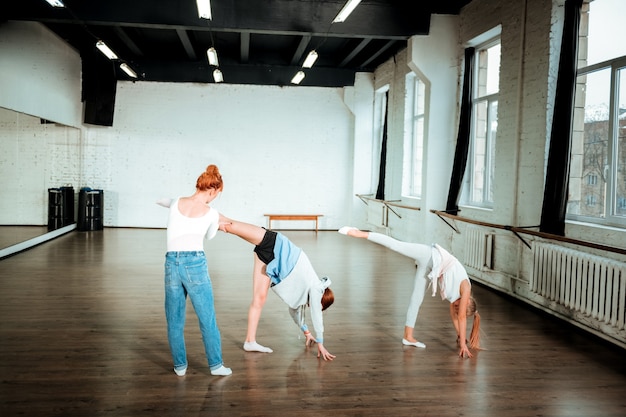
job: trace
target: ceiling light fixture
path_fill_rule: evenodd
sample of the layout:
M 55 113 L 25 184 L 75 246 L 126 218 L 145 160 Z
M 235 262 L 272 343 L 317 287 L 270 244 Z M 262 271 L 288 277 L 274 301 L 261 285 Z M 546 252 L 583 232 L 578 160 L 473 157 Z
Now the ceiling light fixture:
M 215 66 L 219 66 L 218 58 L 216 49 L 214 47 L 210 47 L 207 51 L 207 55 L 208 59 L 210 65 Z
M 344 22 L 347 18 L 358 5 L 359 4 L 361 0 L 348 0 L 347 2 L 337 15 L 333 21 L 332 23 L 337 23 Z
M 106 56 L 110 59 L 113 60 L 118 59 L 118 57 L 102 40 L 98 40 L 96 44 L 96 47 Z
M 302 66 L 305 68 L 311 68 L 315 62 L 317 60 L 318 56 L 317 52 L 315 50 L 311 50 L 307 56 Z
M 46 0 L 51 6 L 60 8 L 64 8 L 65 6 L 61 0 Z
M 212 16 L 210 0 L 196 0 L 199 18 L 203 18 L 208 20 L 212 20 Z
M 291 83 L 296 84 L 298 84 L 304 79 L 305 75 L 303 71 L 298 71 L 294 76 L 291 81 Z
M 137 78 L 137 74 L 130 66 L 125 63 L 121 63 L 123 64 L 120 64 L 120 68 L 127 74 L 131 77 L 133 78 Z
M 215 82 L 218 83 L 224 82 L 223 81 L 223 75 L 221 71 L 217 68 L 213 71 L 213 77 Z

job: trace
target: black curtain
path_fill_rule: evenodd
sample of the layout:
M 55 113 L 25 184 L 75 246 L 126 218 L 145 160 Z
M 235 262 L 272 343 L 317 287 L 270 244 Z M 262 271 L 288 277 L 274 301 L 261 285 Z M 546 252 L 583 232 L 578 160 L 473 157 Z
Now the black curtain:
M 578 35 L 582 0 L 566 0 L 564 11 L 564 23 L 557 81 L 546 176 L 540 227 L 540 231 L 558 235 L 564 235 L 565 219 L 568 196 L 568 184 L 570 161 L 572 122 L 577 71 Z
M 475 48 L 466 48 L 465 53 L 465 62 L 463 86 L 459 125 L 453 166 L 446 208 L 446 212 L 454 214 L 458 214 L 458 203 L 462 187 L 464 173 L 466 168 L 470 142 L 472 107 L 472 102 L 471 97 L 473 86 L 473 80 Z
M 386 165 L 387 143 L 387 130 L 388 108 L 388 92 L 386 92 L 385 99 L 385 110 L 383 124 L 382 140 L 381 149 L 379 169 L 379 181 L 376 194 L 376 199 L 383 200 L 386 198 L 384 197 L 385 191 L 385 179 Z

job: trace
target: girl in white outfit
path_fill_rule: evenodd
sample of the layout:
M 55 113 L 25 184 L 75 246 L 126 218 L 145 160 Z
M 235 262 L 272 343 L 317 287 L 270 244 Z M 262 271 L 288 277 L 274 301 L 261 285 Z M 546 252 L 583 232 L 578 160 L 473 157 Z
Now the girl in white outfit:
M 417 268 L 414 284 L 406 317 L 403 341 L 403 345 L 425 348 L 425 344 L 420 342 L 414 338 L 413 332 L 418 313 L 426 291 L 430 284 L 434 297 L 438 290 L 442 298 L 450 301 L 450 314 L 457 333 L 457 343 L 460 348 L 459 357 L 472 357 L 469 347 L 475 349 L 480 349 L 480 316 L 476 310 L 475 300 L 471 296 L 471 284 L 465 269 L 457 259 L 436 243 L 431 246 L 422 244 L 403 242 L 379 233 L 363 231 L 353 227 L 344 226 L 338 232 L 353 237 L 363 238 L 386 247 L 400 254 L 415 260 Z M 466 338 L 466 325 L 468 316 L 474 316 L 469 345 Z

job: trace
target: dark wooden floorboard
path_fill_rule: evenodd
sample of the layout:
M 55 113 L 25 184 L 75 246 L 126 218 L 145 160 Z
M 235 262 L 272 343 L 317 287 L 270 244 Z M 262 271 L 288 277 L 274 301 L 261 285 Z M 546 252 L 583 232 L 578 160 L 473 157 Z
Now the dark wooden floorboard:
M 195 316 L 189 303 L 186 336 L 190 366 L 184 378 L 174 375 L 166 337 L 163 307 L 163 257 L 165 249 L 165 230 L 107 229 L 94 232 L 73 232 L 0 262 L 0 415 L 5 416 L 317 416 L 521 416 L 626 416 L 626 352 L 477 285 L 473 286 L 483 320 L 485 350 L 469 360 L 459 360 L 447 303 L 428 295 L 419 314 L 417 335 L 428 347 L 424 350 L 400 345 L 408 296 L 411 291 L 414 267 L 411 261 L 371 243 L 328 232 L 285 231 L 290 238 L 305 249 L 319 275 L 330 275 L 337 301 L 325 314 L 325 339 L 328 349 L 338 357 L 332 362 L 318 361 L 315 349 L 306 350 L 284 304 L 271 292 L 259 326 L 258 341 L 275 349 L 273 354 L 245 353 L 242 348 L 251 293 L 252 246 L 233 236 L 220 234 L 206 245 L 226 365 L 234 369 L 231 377 L 212 377 L 207 367 Z

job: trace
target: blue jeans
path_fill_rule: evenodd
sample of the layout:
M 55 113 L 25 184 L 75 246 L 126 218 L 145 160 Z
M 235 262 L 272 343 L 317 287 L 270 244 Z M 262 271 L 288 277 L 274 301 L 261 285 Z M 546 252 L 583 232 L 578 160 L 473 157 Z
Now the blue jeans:
M 186 297 L 189 295 L 198 319 L 207 358 L 210 370 L 214 370 L 223 365 L 221 346 L 221 337 L 216 321 L 212 285 L 209 274 L 204 251 L 190 252 L 167 252 L 165 258 L 165 309 L 168 339 L 175 370 L 187 369 L 187 360 L 184 336 L 184 330 L 186 314 Z

